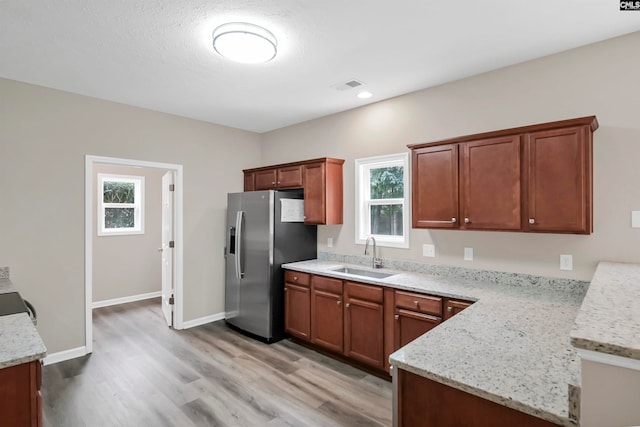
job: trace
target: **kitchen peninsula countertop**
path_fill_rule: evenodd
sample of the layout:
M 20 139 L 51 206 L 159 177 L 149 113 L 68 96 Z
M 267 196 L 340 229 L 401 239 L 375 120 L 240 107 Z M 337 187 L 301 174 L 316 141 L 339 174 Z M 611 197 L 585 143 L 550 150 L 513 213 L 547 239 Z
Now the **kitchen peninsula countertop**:
M 27 313 L 19 313 L 10 315 L 0 316 L 0 369 L 9 367 L 41 359 L 46 355 L 46 348 L 41 338 Z M 15 292 L 16 290 L 12 283 L 9 279 L 0 279 L 0 293 Z
M 576 350 L 571 345 L 569 335 L 586 290 L 586 286 L 555 286 L 517 283 L 498 283 L 486 280 L 486 274 L 478 274 L 482 281 L 468 277 L 447 277 L 403 271 L 382 280 L 340 273 L 331 270 L 348 264 L 331 261 L 312 260 L 282 265 L 287 269 L 443 296 L 475 301 L 473 305 L 392 354 L 389 361 L 394 366 L 514 409 L 564 426 L 574 426 L 578 423 L 580 391 L 580 365 Z
M 634 359 L 640 360 L 640 265 L 628 263 L 600 262 L 597 268 L 570 335 L 572 344 L 577 348 Z

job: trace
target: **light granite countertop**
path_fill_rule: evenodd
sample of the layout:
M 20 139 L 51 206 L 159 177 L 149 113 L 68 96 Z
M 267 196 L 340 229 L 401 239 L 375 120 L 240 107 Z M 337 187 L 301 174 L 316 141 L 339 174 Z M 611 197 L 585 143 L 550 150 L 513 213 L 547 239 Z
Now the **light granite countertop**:
M 597 268 L 570 335 L 572 344 L 577 348 L 640 360 L 640 265 L 628 263 L 600 262 Z
M 20 313 L 10 315 L 0 316 L 0 369 L 17 365 L 44 358 L 47 350 L 31 319 L 27 313 Z M 0 294 L 10 292 L 17 291 L 9 279 L 0 279 Z
M 476 301 L 473 305 L 397 351 L 390 356 L 390 363 L 397 367 L 517 410 L 566 426 L 574 426 L 579 422 L 580 366 L 576 351 L 570 343 L 569 334 L 586 290 L 586 283 L 569 285 L 560 280 L 556 283 L 552 280 L 538 287 L 536 283 L 523 284 L 517 280 L 509 281 L 509 273 L 499 280 L 488 281 L 486 272 L 478 271 L 477 275 L 482 280 L 473 280 L 473 270 L 468 270 L 463 277 L 448 277 L 403 271 L 384 279 L 373 279 L 339 273 L 331 270 L 348 264 L 332 261 L 313 260 L 282 265 L 287 269 L 444 296 Z

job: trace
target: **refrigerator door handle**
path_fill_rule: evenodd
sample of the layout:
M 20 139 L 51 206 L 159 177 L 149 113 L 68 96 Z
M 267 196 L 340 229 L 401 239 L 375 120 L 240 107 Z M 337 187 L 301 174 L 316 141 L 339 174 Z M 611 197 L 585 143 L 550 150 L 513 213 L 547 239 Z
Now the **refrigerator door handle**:
M 241 246 L 242 238 L 242 219 L 245 211 L 237 211 L 236 216 L 236 223 L 235 246 L 236 251 L 235 262 L 236 277 L 239 281 L 245 274 L 241 271 L 241 262 L 242 250 Z

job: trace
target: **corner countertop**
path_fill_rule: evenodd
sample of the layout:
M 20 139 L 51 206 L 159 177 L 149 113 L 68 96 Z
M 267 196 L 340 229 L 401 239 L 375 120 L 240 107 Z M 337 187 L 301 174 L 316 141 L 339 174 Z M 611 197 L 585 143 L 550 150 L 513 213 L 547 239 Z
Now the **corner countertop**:
M 577 348 L 634 359 L 640 360 L 640 265 L 628 263 L 600 262 L 597 268 L 570 335 L 572 344 Z
M 469 278 L 443 277 L 404 271 L 384 279 L 372 279 L 340 273 L 331 270 L 348 264 L 325 261 L 313 260 L 282 265 L 287 269 L 438 295 L 476 301 L 473 305 L 392 354 L 389 359 L 394 366 L 514 409 L 566 426 L 574 426 L 578 423 L 580 390 L 580 366 L 577 353 L 570 342 L 569 335 L 584 295 L 584 288 L 574 287 L 555 289 L 545 286 L 499 283 Z
M 0 316 L 0 369 L 9 367 L 41 359 L 46 355 L 46 348 L 41 338 L 27 313 L 19 313 L 5 316 Z M 9 279 L 0 279 L 0 293 L 15 292 L 15 288 Z

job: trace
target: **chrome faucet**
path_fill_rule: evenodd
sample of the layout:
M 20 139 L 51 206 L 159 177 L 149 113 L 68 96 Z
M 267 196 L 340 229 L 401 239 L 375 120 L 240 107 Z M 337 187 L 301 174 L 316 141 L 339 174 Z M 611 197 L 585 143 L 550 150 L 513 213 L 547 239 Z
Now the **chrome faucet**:
M 368 237 L 366 241 L 364 254 L 368 256 L 368 251 L 369 243 L 370 239 L 373 243 L 372 258 L 372 268 L 376 269 L 377 268 L 381 268 L 382 266 L 382 261 L 378 258 L 377 257 L 377 250 L 375 237 L 371 236 L 369 237 Z

